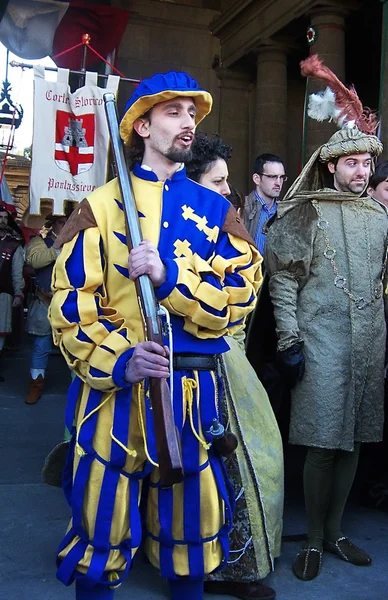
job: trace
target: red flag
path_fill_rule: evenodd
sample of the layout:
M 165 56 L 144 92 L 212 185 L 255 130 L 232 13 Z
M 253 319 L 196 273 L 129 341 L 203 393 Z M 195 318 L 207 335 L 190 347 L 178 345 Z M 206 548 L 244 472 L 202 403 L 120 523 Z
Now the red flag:
M 79 70 L 82 63 L 83 47 L 77 48 L 55 59 L 56 55 L 80 43 L 84 34 L 90 34 L 90 46 L 106 59 L 111 52 L 119 46 L 130 16 L 128 11 L 104 5 L 87 3 L 80 0 L 73 0 L 56 31 L 53 44 L 53 59 L 58 66 L 75 70 Z M 89 49 L 86 56 L 86 68 L 94 64 L 100 59 Z

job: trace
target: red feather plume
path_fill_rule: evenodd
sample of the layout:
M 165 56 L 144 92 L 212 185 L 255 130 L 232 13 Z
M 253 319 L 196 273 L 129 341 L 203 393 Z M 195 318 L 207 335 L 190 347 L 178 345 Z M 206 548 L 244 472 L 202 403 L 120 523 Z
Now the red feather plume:
M 378 117 L 368 108 L 364 108 L 360 100 L 354 87 L 347 88 L 329 68 L 323 64 L 322 59 L 317 55 L 313 55 L 300 63 L 301 70 L 301 74 L 306 77 L 312 77 L 323 82 L 329 86 L 335 94 L 335 102 L 336 106 L 341 112 L 340 117 L 344 117 L 346 122 L 354 120 L 356 125 L 359 130 L 368 135 L 374 135 L 378 126 Z

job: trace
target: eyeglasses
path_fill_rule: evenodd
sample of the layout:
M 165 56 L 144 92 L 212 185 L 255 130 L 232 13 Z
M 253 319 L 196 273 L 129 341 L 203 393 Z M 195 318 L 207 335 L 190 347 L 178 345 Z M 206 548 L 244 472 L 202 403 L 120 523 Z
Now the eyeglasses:
M 285 175 L 273 175 L 262 173 L 261 176 L 264 176 L 272 180 L 273 181 L 277 181 L 275 180 L 280 179 L 283 183 L 287 181 L 288 177 Z

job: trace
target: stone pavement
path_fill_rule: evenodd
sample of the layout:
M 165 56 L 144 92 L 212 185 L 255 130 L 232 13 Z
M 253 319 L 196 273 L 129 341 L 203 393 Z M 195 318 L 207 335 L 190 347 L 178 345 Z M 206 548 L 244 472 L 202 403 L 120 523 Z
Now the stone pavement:
M 60 490 L 41 483 L 41 469 L 46 455 L 62 437 L 66 388 L 70 380 L 68 371 L 61 356 L 50 356 L 48 379 L 44 395 L 36 406 L 26 406 L 23 401 L 28 374 L 28 345 L 20 351 L 9 351 L 1 362 L 1 373 L 6 376 L 6 383 L 0 384 L 0 499 L 1 506 L 0 527 L 0 600 L 71 600 L 74 596 L 73 588 L 66 588 L 55 579 L 55 554 L 57 545 L 65 531 L 69 515 L 69 510 Z M 282 557 L 276 561 L 276 571 L 268 579 L 268 583 L 277 589 L 277 600 L 388 600 L 388 515 L 352 505 L 346 511 L 345 530 L 355 543 L 366 549 L 373 557 L 372 567 L 360 568 L 347 564 L 331 555 L 324 555 L 322 575 L 313 582 L 301 582 L 295 578 L 290 569 L 293 558 L 300 547 L 300 542 L 284 542 Z M 144 600 L 168 598 L 165 582 L 161 581 L 156 571 L 139 556 L 134 568 L 127 580 L 115 595 L 117 600 Z M 306 530 L 301 497 L 285 508 L 285 534 L 297 534 Z M 227 600 L 233 600 L 228 596 L 222 596 Z M 216 596 L 205 596 L 209 600 Z

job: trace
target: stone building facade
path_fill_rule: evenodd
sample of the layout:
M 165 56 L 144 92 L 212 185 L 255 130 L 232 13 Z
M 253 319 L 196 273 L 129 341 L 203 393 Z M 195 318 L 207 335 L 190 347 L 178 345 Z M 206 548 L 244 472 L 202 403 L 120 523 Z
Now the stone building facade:
M 6 165 L 4 170 L 4 174 L 6 178 L 8 187 L 16 210 L 16 217 L 19 222 L 21 221 L 23 216 L 28 209 L 29 203 L 29 188 L 31 164 L 31 160 L 23 156 L 17 155 L 11 153 L 7 155 Z M 0 150 L 0 168 L 3 169 L 5 154 L 5 150 Z
M 354 83 L 364 104 L 376 110 L 380 102 L 383 116 L 388 109 L 388 94 L 380 93 L 380 83 L 388 86 L 388 77 L 380 76 L 383 3 L 377 0 L 111 0 L 110 4 L 130 11 L 129 23 L 119 50 L 118 68 L 129 77 L 141 78 L 171 69 L 186 70 L 214 95 L 214 109 L 201 128 L 210 133 L 217 132 L 234 147 L 230 166 L 230 180 L 246 194 L 251 186 L 251 165 L 257 153 L 272 152 L 283 157 L 291 180 L 296 176 L 303 162 L 319 144 L 326 140 L 334 129 L 332 124 L 304 121 L 306 82 L 300 75 L 299 62 L 311 52 L 319 54 L 330 68 L 346 83 Z M 315 29 L 316 39 L 312 47 L 307 44 L 307 30 L 310 25 Z M 382 118 L 382 138 L 388 144 L 388 127 Z M 131 90 L 123 85 L 120 98 L 127 98 Z M 317 88 L 316 84 L 309 82 L 309 93 Z

